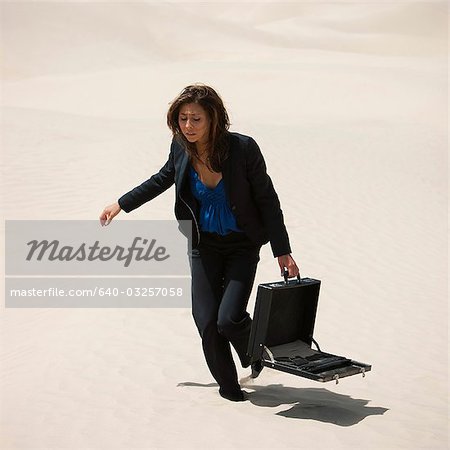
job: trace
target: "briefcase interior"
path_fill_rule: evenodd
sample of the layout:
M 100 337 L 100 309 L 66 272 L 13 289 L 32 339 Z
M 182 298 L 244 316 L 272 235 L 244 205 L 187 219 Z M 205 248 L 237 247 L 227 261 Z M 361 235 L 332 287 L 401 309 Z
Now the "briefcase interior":
M 320 287 L 320 280 L 308 278 L 260 284 L 258 288 L 254 314 L 248 348 L 248 352 L 252 361 L 261 360 L 264 366 L 320 382 L 335 380 L 353 375 L 367 372 L 371 370 L 371 365 L 355 361 L 349 358 L 321 351 L 316 342 L 317 350 L 312 349 L 314 327 L 315 323 Z

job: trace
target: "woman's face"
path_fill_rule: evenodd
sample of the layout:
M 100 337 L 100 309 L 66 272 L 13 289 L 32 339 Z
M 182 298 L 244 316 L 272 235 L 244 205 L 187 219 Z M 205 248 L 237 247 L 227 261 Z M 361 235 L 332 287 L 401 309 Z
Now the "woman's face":
M 187 103 L 181 106 L 178 118 L 179 126 L 183 134 L 189 142 L 199 144 L 207 144 L 209 137 L 210 119 L 206 111 L 201 105 L 194 103 Z

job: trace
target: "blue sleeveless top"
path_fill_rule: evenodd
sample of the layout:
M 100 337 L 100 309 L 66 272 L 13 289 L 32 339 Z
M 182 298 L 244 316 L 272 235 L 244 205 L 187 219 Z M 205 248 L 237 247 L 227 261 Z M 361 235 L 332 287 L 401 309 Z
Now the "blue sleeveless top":
M 221 235 L 225 235 L 233 231 L 242 231 L 237 225 L 235 217 L 228 204 L 223 180 L 222 178 L 214 189 L 209 188 L 203 184 L 194 168 L 190 164 L 190 184 L 193 195 L 200 202 L 200 212 L 199 216 L 200 222 L 200 230 L 207 232 L 214 232 Z

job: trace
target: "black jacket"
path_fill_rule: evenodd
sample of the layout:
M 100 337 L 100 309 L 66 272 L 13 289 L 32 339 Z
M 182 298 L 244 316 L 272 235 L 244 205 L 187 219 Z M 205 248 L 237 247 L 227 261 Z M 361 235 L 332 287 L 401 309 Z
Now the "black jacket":
M 264 159 L 256 142 L 250 137 L 233 132 L 228 133 L 229 143 L 229 156 L 222 168 L 222 175 L 229 204 L 236 218 L 237 224 L 256 245 L 262 245 L 270 241 L 271 246 L 274 257 L 291 253 L 288 235 L 285 226 L 279 200 L 270 178 L 267 173 Z M 191 192 L 189 183 L 188 156 L 182 145 L 173 139 L 168 159 L 159 172 L 121 197 L 118 201 L 121 208 L 127 213 L 133 210 L 162 193 L 175 183 L 176 197 L 174 212 L 177 219 L 191 221 L 192 230 L 186 230 L 180 225 L 180 229 L 183 234 L 188 235 L 188 231 L 192 231 L 192 249 L 199 245 L 200 235 L 198 214 L 199 206 L 197 201 Z

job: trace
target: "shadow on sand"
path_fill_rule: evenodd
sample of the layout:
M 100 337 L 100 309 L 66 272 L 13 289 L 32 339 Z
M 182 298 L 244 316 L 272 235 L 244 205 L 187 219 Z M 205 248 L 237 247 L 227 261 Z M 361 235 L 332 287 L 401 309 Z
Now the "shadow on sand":
M 244 390 L 249 387 L 253 392 L 247 390 L 249 401 L 256 406 L 265 407 L 277 407 L 285 405 L 290 407 L 275 414 L 289 418 L 314 420 L 346 427 L 354 425 L 360 422 L 368 416 L 384 414 L 389 408 L 367 406 L 370 400 L 352 398 L 351 396 L 336 393 L 324 388 L 302 388 L 286 387 L 281 384 L 274 384 L 266 386 L 251 385 L 243 385 Z M 185 382 L 178 385 L 179 386 L 217 387 L 216 383 L 205 384 L 190 382 Z

